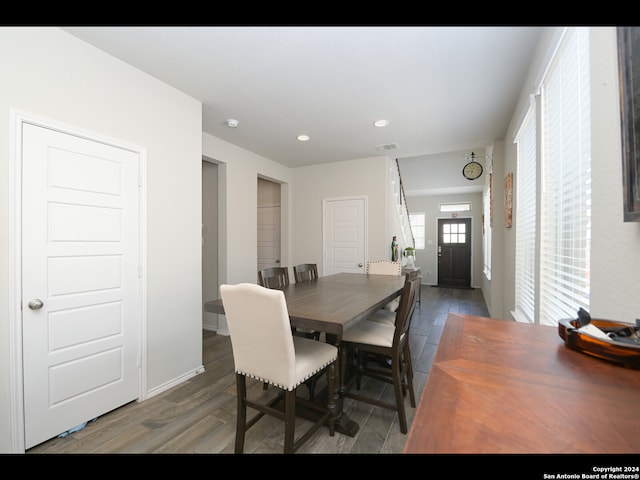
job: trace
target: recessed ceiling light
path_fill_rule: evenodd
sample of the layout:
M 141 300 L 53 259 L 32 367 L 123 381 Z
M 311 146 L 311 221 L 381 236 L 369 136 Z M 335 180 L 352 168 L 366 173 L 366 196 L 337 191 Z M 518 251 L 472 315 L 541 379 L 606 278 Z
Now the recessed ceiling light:
M 235 119 L 227 119 L 226 121 L 226 125 L 229 127 L 234 128 L 238 126 L 239 125 L 239 121 Z
M 310 138 L 309 136 L 305 134 L 300 134 L 302 135 L 298 135 L 297 138 L 298 140 L 304 142 L 304 141 L 308 141 Z
M 390 123 L 388 120 L 382 119 L 374 122 L 374 126 L 379 127 L 384 127 L 389 125 Z

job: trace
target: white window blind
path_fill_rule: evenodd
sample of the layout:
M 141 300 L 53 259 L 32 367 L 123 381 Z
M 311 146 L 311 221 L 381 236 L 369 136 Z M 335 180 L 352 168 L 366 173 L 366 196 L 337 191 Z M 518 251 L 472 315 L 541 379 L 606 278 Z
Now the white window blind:
M 519 321 L 531 323 L 535 323 L 535 286 L 536 278 L 535 269 L 536 247 L 536 169 L 537 161 L 536 157 L 537 149 L 536 108 L 534 103 L 529 110 L 524 120 L 516 139 L 517 147 L 517 164 L 515 188 L 516 200 L 515 223 L 516 227 L 515 270 L 515 310 L 514 317 Z
M 558 320 L 564 318 L 575 318 L 579 307 L 589 308 L 590 282 L 591 188 L 589 42 L 588 29 L 580 27 L 567 29 L 542 85 L 542 163 L 540 281 L 540 324 L 557 325 Z

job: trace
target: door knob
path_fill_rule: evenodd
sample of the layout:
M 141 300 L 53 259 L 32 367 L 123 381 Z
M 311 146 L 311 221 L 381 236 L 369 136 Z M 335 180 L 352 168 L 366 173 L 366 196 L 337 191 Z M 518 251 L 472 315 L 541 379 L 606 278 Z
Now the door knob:
M 363 265 L 364 264 L 360 263 L 359 262 L 358 267 L 363 267 Z
M 39 299 L 33 299 L 28 302 L 28 307 L 32 310 L 37 310 L 43 307 L 43 302 Z

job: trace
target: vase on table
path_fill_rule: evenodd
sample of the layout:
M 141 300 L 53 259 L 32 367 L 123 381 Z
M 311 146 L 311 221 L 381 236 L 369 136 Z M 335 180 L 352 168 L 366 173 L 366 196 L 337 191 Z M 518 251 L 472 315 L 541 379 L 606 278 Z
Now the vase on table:
M 413 247 L 406 247 L 403 251 L 403 256 L 404 256 L 406 260 L 405 265 L 406 268 L 414 269 L 415 267 L 415 248 Z

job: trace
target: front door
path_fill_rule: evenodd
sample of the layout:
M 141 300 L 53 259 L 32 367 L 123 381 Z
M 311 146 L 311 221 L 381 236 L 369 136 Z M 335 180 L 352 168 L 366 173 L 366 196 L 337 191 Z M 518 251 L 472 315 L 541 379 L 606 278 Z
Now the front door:
M 471 218 L 454 219 L 438 219 L 438 286 L 464 287 L 471 287 Z
M 25 450 L 139 397 L 139 382 L 141 309 L 139 221 L 139 153 L 35 125 L 24 123 L 22 147 L 22 334 Z
M 323 275 L 345 272 L 354 273 L 365 273 L 364 265 L 366 256 L 365 247 L 365 231 L 366 199 L 362 197 L 350 199 L 325 200 L 323 208 L 323 249 L 324 253 L 323 268 Z

